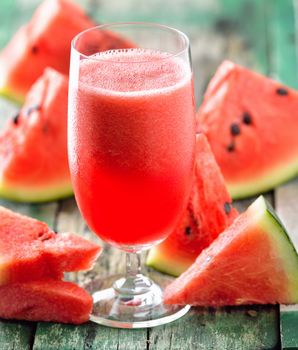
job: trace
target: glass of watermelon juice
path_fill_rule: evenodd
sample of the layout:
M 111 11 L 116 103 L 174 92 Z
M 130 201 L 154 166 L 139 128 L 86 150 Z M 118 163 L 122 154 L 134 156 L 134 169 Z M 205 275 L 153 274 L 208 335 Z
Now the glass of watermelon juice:
M 103 279 L 96 280 L 87 286 L 94 299 L 94 307 L 91 320 L 111 327 L 132 328 L 152 327 L 173 321 L 186 313 L 189 307 L 163 305 L 162 288 L 151 279 L 141 274 L 140 253 L 165 239 L 173 230 L 186 204 L 191 186 L 194 163 L 195 135 L 195 109 L 189 40 L 182 32 L 162 25 L 141 23 L 119 23 L 95 27 L 77 35 L 72 42 L 69 93 L 68 141 L 71 176 L 77 204 L 90 229 L 104 241 L 126 252 L 126 277 L 120 278 L 112 277 L 104 280 L 108 287 L 103 289 Z

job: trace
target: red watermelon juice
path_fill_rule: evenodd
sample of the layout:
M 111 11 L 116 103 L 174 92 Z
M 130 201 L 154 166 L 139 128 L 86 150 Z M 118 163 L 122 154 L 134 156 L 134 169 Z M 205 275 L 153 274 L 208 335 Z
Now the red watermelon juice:
M 144 49 L 106 51 L 79 62 L 79 84 L 70 84 L 69 158 L 75 195 L 79 207 L 90 228 L 104 240 L 121 248 L 132 249 L 144 248 L 162 240 L 173 230 L 186 203 L 192 179 L 195 137 L 194 114 L 195 110 L 193 92 L 192 76 L 188 65 L 180 58 L 161 52 Z

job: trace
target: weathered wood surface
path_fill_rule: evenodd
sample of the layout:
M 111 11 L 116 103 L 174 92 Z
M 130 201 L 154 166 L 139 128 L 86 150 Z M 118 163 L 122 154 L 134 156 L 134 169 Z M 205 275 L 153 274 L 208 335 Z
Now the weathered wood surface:
M 276 189 L 275 194 L 275 204 L 277 212 L 284 223 L 298 251 L 298 199 L 298 178 Z M 285 306 L 281 305 L 280 308 L 280 322 L 281 340 L 282 348 L 287 350 L 298 349 L 298 305 Z
M 289 350 L 298 349 L 298 309 L 297 305 L 280 305 L 280 323 L 281 341 L 282 349 Z
M 287 84 L 298 89 L 297 48 L 297 29 L 298 1 L 294 0 L 293 5 L 288 1 L 283 2 L 281 1 L 274 2 L 274 8 L 273 12 L 271 30 L 273 34 L 272 47 L 273 52 L 272 69 L 273 74 Z M 286 227 L 295 246 L 298 252 L 298 179 L 281 186 L 275 190 L 275 207 Z M 287 350 L 298 349 L 298 305 L 292 306 L 284 306 L 280 305 L 280 320 L 281 348 Z M 290 24 L 295 22 L 296 18 L 296 27 Z
M 152 0 L 148 1 L 128 0 L 79 0 L 85 9 L 101 22 L 124 21 L 153 21 L 171 25 L 179 28 L 187 33 L 191 40 L 197 99 L 199 102 L 210 78 L 221 61 L 227 58 L 246 65 L 282 80 L 286 84 L 298 87 L 297 70 L 296 40 L 293 5 L 292 0 L 174 0 Z M 279 315 L 278 308 L 273 306 L 256 307 L 228 308 L 216 310 L 206 309 L 194 309 L 182 319 L 166 326 L 145 330 L 122 330 L 106 328 L 90 323 L 80 326 L 76 326 L 44 323 L 0 322 L 0 349 L 37 349 L 41 350 L 54 349 L 95 349 L 106 350 L 121 349 L 125 350 L 136 349 L 152 350 L 183 349 L 246 350 L 277 349 L 281 347 L 278 321 Z M 60 231 L 74 231 L 93 240 L 98 239 L 87 230 L 73 199 L 41 205 L 18 204 L 2 201 L 0 203 L 15 210 L 42 219 Z M 296 242 L 298 242 L 298 182 L 297 179 L 267 195 L 268 199 L 274 204 Z M 28 19 L 39 0 L 0 0 L 0 47 L 4 44 L 19 25 Z M 80 282 L 97 274 L 104 275 L 124 272 L 124 256 L 113 248 L 106 247 L 94 270 L 87 273 L 68 274 L 67 278 Z M 17 107 L 0 100 L 0 127 L 8 116 L 15 114 Z M 295 338 L 289 339 L 293 332 L 287 328 L 288 332 L 282 340 L 284 349 L 294 349 L 298 348 Z M 240 210 L 244 210 L 252 199 L 237 203 Z

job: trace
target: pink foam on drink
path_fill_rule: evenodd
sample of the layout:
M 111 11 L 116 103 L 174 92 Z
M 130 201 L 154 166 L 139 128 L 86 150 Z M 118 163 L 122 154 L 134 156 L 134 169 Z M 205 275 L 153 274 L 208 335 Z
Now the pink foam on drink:
M 123 50 L 113 50 L 99 53 L 91 57 L 95 60 L 89 59 L 81 61 L 80 74 L 80 81 L 87 84 L 91 87 L 99 88 L 115 92 L 134 92 L 143 93 L 150 90 L 154 92 L 161 89 L 173 86 L 190 76 L 190 72 L 187 72 L 188 67 L 180 58 L 171 58 L 171 53 L 140 49 L 125 49 Z M 169 59 L 171 59 L 171 64 L 169 64 Z

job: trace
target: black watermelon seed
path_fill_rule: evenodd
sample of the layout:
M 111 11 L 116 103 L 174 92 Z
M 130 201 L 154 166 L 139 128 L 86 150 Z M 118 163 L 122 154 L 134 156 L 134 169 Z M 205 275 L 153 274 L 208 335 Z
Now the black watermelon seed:
M 188 237 L 191 233 L 191 227 L 189 226 L 188 225 L 185 229 L 185 233 Z
M 230 127 L 230 131 L 233 136 L 236 136 L 240 134 L 240 128 L 238 124 L 236 123 L 232 123 Z
M 280 87 L 282 88 L 277 88 L 276 91 L 277 94 L 283 96 L 289 95 L 288 94 L 288 90 L 285 88 L 284 88 Z
M 31 50 L 32 54 L 37 54 L 39 50 L 37 46 L 35 45 L 33 46 L 32 46 Z
M 231 212 L 231 204 L 229 202 L 225 202 L 224 205 L 224 210 L 227 215 Z
M 245 112 L 243 113 L 243 117 L 242 119 L 243 123 L 247 125 L 251 125 L 252 123 L 252 119 L 251 115 L 247 112 Z
M 233 141 L 231 143 L 226 146 L 228 147 L 226 147 L 228 152 L 233 152 L 235 149 L 235 145 Z
M 17 125 L 19 121 L 20 113 L 17 113 L 13 118 L 13 122 L 16 126 Z

